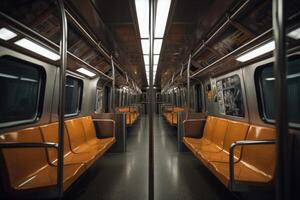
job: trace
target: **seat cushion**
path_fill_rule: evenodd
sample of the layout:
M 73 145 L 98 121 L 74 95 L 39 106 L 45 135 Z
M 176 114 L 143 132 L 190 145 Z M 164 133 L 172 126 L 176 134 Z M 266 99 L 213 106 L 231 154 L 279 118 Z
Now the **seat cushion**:
M 239 162 L 235 164 L 234 169 L 234 177 L 235 181 L 248 183 L 249 184 L 266 184 L 270 183 L 271 180 L 272 182 L 272 177 L 263 173 L 260 171 L 254 168 L 249 168 L 246 164 L 242 162 Z M 229 172 L 229 163 L 213 162 L 209 163 L 212 165 L 215 171 L 214 173 L 226 187 L 228 185 L 230 177 Z
M 29 179 L 23 182 L 20 182 L 18 186 L 14 189 L 29 189 L 42 187 L 46 187 L 56 185 L 57 179 L 57 167 L 50 166 L 48 165 L 33 176 Z M 70 165 L 64 165 L 63 172 L 64 179 L 63 182 L 63 187 L 64 191 L 76 180 L 82 175 L 85 170 L 84 165 L 82 164 L 74 164 Z

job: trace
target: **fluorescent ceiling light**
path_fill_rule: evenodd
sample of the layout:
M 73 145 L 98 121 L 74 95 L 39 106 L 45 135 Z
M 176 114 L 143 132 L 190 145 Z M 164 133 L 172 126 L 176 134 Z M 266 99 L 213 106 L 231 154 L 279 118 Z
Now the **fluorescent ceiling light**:
M 154 54 L 160 54 L 161 49 L 162 45 L 163 39 L 154 39 Z
M 25 38 L 24 38 L 15 42 L 15 44 L 33 52 L 38 54 L 42 56 L 50 59 L 56 61 L 60 59 L 60 56 L 57 54 L 40 45 Z
M 143 38 L 149 38 L 149 0 L 135 0 L 135 4 L 138 21 L 139 30 L 140 32 L 140 37 Z
M 149 65 L 149 55 L 144 55 L 144 61 L 145 65 Z
M 6 41 L 11 39 L 17 36 L 17 34 L 10 30 L 4 27 L 0 29 L 0 39 L 4 40 Z
M 287 34 L 288 36 L 288 37 L 292 38 L 296 40 L 300 39 L 300 27 L 296 29 Z
M 160 55 L 154 55 L 154 57 L 153 64 L 156 65 L 158 64 L 159 58 Z
M 165 31 L 167 21 L 170 8 L 171 2 L 171 0 L 158 0 L 157 3 L 156 21 L 155 26 L 155 38 L 163 38 Z
M 245 55 L 240 56 L 237 58 L 236 59 L 236 60 L 241 62 L 245 62 L 252 59 L 257 57 L 274 50 L 275 48 L 275 43 L 276 42 L 272 41 L 270 42 L 269 42 L 263 45 L 258 47 L 253 50 L 249 51 L 250 52 L 243 54 Z
M 81 73 L 90 77 L 94 77 L 96 74 L 84 68 L 80 68 L 76 70 L 76 71 Z
M 148 65 L 145 66 L 146 71 L 150 71 L 150 66 Z M 153 65 L 153 71 L 157 71 L 157 65 Z
M 149 39 L 141 39 L 142 48 L 143 54 L 149 54 L 149 49 L 150 51 L 149 47 L 150 49 L 150 44 Z

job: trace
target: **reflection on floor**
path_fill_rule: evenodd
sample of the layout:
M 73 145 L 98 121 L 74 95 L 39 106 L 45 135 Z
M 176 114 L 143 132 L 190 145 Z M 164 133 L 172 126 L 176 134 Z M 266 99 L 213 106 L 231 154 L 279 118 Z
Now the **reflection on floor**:
M 176 129 L 175 127 L 171 127 L 163 120 L 159 118 L 156 118 L 155 123 L 156 123 L 154 132 L 155 136 L 155 184 L 155 199 L 158 200 L 172 199 L 181 200 L 225 200 L 227 199 L 234 200 L 235 198 L 195 157 L 191 152 L 183 153 L 177 151 L 177 140 Z
M 128 131 L 127 149 L 127 153 L 111 153 L 107 154 L 98 160 L 95 164 L 74 186 L 64 199 L 89 200 L 128 200 L 146 200 L 148 196 L 147 192 L 148 182 L 148 118 L 143 117 Z M 178 153 L 176 147 L 176 129 L 170 126 L 160 117 L 156 116 L 154 128 L 155 142 L 155 199 L 158 200 L 184 200 L 195 200 L 199 199 L 204 200 L 222 200 L 227 199 L 234 200 L 234 197 L 191 153 Z

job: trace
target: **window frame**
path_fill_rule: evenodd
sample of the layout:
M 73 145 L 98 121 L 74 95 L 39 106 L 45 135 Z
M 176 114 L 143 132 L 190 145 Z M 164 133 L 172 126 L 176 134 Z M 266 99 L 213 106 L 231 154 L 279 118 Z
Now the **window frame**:
M 47 77 L 46 71 L 44 67 L 41 65 L 20 58 L 9 54 L 4 54 L 0 56 L 0 58 L 7 57 L 14 60 L 14 62 L 19 62 L 29 66 L 29 67 L 36 68 L 39 72 L 38 90 L 37 92 L 36 107 L 34 116 L 30 119 L 26 119 L 22 120 L 12 121 L 1 123 L 0 124 L 0 129 L 7 128 L 14 126 L 16 126 L 28 124 L 32 124 L 37 122 L 40 120 L 43 113 L 44 100 L 46 87 Z
M 259 114 L 260 119 L 264 122 L 268 124 L 275 125 L 277 120 L 268 118 L 266 113 L 264 97 L 263 92 L 262 84 L 260 76 L 263 69 L 274 65 L 274 60 L 271 61 L 263 64 L 262 64 L 256 67 L 254 71 L 254 79 L 255 87 L 257 98 L 257 106 Z M 300 123 L 289 122 L 288 125 L 291 128 L 295 128 L 300 129 Z M 300 52 L 293 54 L 287 56 L 287 60 L 291 58 L 292 57 L 296 57 L 293 59 L 300 59 Z
M 64 109 L 64 117 L 67 118 L 77 116 L 81 113 L 82 105 L 83 93 L 84 85 L 84 81 L 81 79 L 77 77 L 70 74 L 66 74 L 66 80 L 67 82 L 67 78 L 70 77 L 73 79 L 77 80 L 82 83 L 82 88 L 80 92 L 79 99 L 77 107 L 77 112 L 75 113 L 66 114 Z M 67 99 L 65 95 L 65 104 L 67 101 Z

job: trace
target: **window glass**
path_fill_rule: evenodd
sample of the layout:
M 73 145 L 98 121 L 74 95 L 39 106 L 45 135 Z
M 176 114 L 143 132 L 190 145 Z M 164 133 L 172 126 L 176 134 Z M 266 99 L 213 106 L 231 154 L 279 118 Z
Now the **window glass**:
M 83 81 L 70 76 L 67 76 L 66 81 L 65 101 L 65 115 L 67 116 L 71 115 L 75 115 L 79 113 L 81 108 L 81 104 L 83 85 Z
M 217 81 L 216 83 L 217 87 L 217 95 L 219 107 L 219 112 L 222 114 L 240 117 L 245 117 L 243 98 L 242 96 L 241 85 L 240 79 L 238 75 L 234 75 Z
M 13 124 L 26 123 L 35 121 L 40 114 L 41 110 L 39 110 L 42 104 L 45 78 L 45 73 L 42 68 L 34 64 L 26 62 L 10 56 L 2 56 L 0 59 L 0 89 L 1 93 L 0 100 L 0 127 L 8 126 Z
M 96 106 L 95 113 L 99 113 L 103 112 L 103 89 L 101 88 L 97 88 L 96 91 Z
M 195 89 L 196 95 L 195 95 L 196 97 L 196 101 L 197 99 L 196 104 L 196 112 L 202 112 L 202 94 L 201 85 L 199 84 L 200 85 L 196 85 Z
M 269 64 L 260 68 L 256 73 L 257 80 L 257 84 L 259 89 L 260 102 L 260 106 L 262 111 L 261 116 L 266 120 L 274 120 L 276 115 L 275 102 L 275 80 L 273 72 L 273 64 Z M 300 99 L 300 56 L 294 56 L 289 58 L 288 64 L 287 83 L 288 112 L 289 122 L 300 124 L 300 103 L 299 105 Z

